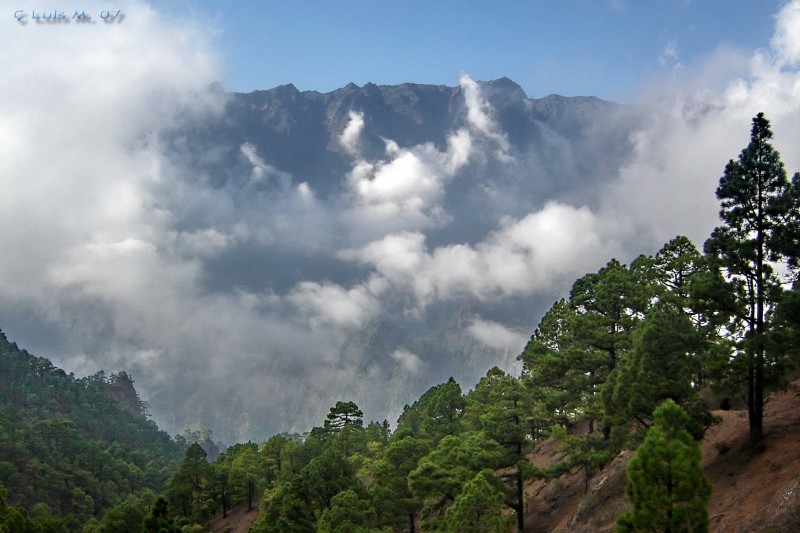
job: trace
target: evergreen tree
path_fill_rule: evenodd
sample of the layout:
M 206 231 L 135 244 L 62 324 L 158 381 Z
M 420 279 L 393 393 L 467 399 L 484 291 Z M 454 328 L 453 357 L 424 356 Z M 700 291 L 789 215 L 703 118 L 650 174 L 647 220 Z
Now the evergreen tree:
M 423 504 L 413 496 L 408 481 L 409 473 L 417 467 L 421 458 L 427 455 L 431 450 L 430 446 L 425 439 L 417 438 L 408 435 L 400 439 L 393 439 L 386 448 L 383 457 L 375 462 L 372 467 L 372 473 L 373 482 L 369 486 L 369 490 L 373 498 L 381 523 L 393 527 L 401 528 L 406 524 L 410 533 L 415 533 L 417 516 Z
M 323 427 L 330 433 L 337 433 L 349 426 L 361 428 L 363 425 L 363 413 L 353 401 L 346 402 L 339 401 L 331 408 Z
M 380 533 L 380 529 L 375 527 L 376 514 L 369 501 L 362 499 L 354 490 L 344 490 L 332 498 L 330 508 L 324 510 L 317 524 L 316 533 Z
M 143 533 L 179 533 L 181 530 L 177 527 L 173 521 L 168 515 L 168 505 L 166 499 L 162 498 L 158 498 L 154 504 L 150 514 L 144 520 L 142 527 Z
M 445 435 L 455 435 L 460 429 L 460 420 L 463 414 L 465 402 L 460 385 L 451 377 L 447 382 L 430 388 L 412 406 L 406 406 L 398 419 L 398 425 L 395 435 L 400 438 L 409 435 L 428 440 L 434 447 Z
M 5 500 L 6 490 L 0 483 L 0 533 L 33 533 L 36 531 L 33 524 L 24 510 L 19 508 L 7 505 Z
M 494 367 L 480 381 L 473 392 L 467 395 L 464 421 L 473 429 L 483 431 L 507 450 L 502 466 L 506 468 L 501 478 L 509 484 L 506 504 L 515 512 L 517 519 L 517 530 L 521 533 L 524 529 L 524 492 L 523 487 L 526 468 L 529 464 L 525 454 L 528 442 L 527 435 L 528 425 L 526 421 L 529 404 L 527 391 L 519 380 Z
M 686 431 L 690 422 L 687 413 L 671 400 L 666 400 L 654 413 L 655 425 L 649 429 L 644 441 L 628 465 L 628 481 L 626 492 L 633 508 L 619 516 L 617 522 L 617 533 L 640 532 L 655 532 L 672 533 L 685 532 L 702 533 L 708 531 L 707 503 L 711 493 L 711 485 L 700 466 L 701 454 L 699 443 Z
M 170 481 L 167 491 L 167 496 L 173 512 L 192 519 L 200 524 L 210 517 L 207 506 L 208 501 L 210 497 L 208 491 L 212 481 L 213 468 L 207 461 L 207 454 L 199 444 L 195 442 L 185 451 L 185 457 L 180 465 L 180 469 Z
M 523 367 L 521 380 L 531 397 L 532 406 L 529 419 L 531 436 L 536 440 L 546 437 L 552 425 L 557 424 L 566 427 L 579 416 L 589 378 L 586 373 L 576 372 L 571 365 L 571 360 L 576 357 L 575 352 L 578 348 L 571 327 L 576 312 L 566 299 L 561 299 L 543 316 L 537 328 L 518 359 L 522 361 Z
M 453 506 L 447 510 L 445 517 L 445 532 L 450 533 L 508 533 L 510 525 L 510 517 L 503 514 L 505 495 L 504 487 L 488 469 L 480 472 L 464 486 L 463 492 L 457 497 Z
M 786 243 L 792 241 L 791 222 L 796 218 L 800 199 L 793 191 L 779 154 L 769 142 L 773 135 L 768 120 L 760 112 L 753 120 L 750 143 L 741 153 L 737 161 L 731 160 L 727 165 L 716 192 L 721 204 L 720 217 L 725 224 L 715 229 L 705 245 L 705 250 L 724 272 L 730 283 L 729 291 L 741 296 L 734 323 L 740 334 L 739 352 L 746 375 L 750 439 L 754 446 L 761 445 L 763 434 L 763 408 L 768 362 L 768 337 L 771 327 L 771 315 L 780 299 L 782 286 L 772 264 L 785 260 Z
M 235 450 L 230 449 L 225 453 L 232 456 L 229 475 L 230 482 L 235 493 L 246 492 L 246 497 L 248 504 L 248 511 L 252 511 L 252 504 L 256 491 L 256 485 L 264 469 L 257 451 L 257 447 L 251 443 L 243 445 L 237 445 L 239 448 Z
M 613 433 L 620 446 L 626 445 L 629 439 L 636 445 L 645 431 L 652 425 L 652 411 L 666 399 L 671 399 L 688 411 L 693 422 L 692 434 L 700 438 L 706 425 L 712 422 L 711 414 L 700 404 L 697 388 L 693 385 L 694 363 L 701 346 L 701 336 L 687 316 L 666 303 L 660 303 L 648 312 L 645 319 L 634 334 L 633 345 L 630 355 L 621 363 L 604 387 L 603 396 L 604 407 L 610 419 L 614 421 Z M 634 429 L 631 435 L 630 425 L 633 421 Z
M 594 430 L 593 421 L 603 416 L 599 393 L 604 383 L 630 349 L 632 341 L 632 332 L 644 316 L 651 295 L 648 287 L 640 284 L 627 266 L 614 259 L 594 274 L 587 274 L 575 282 L 570 294 L 570 304 L 576 312 L 569 326 L 576 346 L 569 352 L 571 356 L 568 363 L 571 372 L 583 377 L 584 382 L 580 388 L 585 396 L 581 414 L 589 419 L 589 433 Z M 604 427 L 604 433 L 610 428 Z
M 417 468 L 410 472 L 408 478 L 410 487 L 414 496 L 424 502 L 423 516 L 425 529 L 433 529 L 440 526 L 443 519 L 442 511 L 453 502 L 462 491 L 466 483 L 482 470 L 499 468 L 502 464 L 505 456 L 505 449 L 495 441 L 482 432 L 465 432 L 456 436 L 447 436 L 442 439 L 434 450 L 420 460 Z

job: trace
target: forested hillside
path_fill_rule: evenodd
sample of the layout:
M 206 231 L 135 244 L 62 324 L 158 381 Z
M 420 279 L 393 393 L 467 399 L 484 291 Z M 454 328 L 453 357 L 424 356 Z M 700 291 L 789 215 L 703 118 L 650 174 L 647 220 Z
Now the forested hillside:
M 108 509 L 131 498 L 149 496 L 152 501 L 168 479 L 176 470 L 184 449 L 147 418 L 145 403 L 138 402 L 139 413 L 131 413 L 132 404 L 119 402 L 114 396 L 115 391 L 132 390 L 128 376 L 123 373 L 105 376 L 103 372 L 80 379 L 57 368 L 47 359 L 30 355 L 0 333 L 0 482 L 5 488 L 5 504 L 23 508 L 40 524 L 47 522 L 47 531 L 80 530 L 84 525 L 102 517 Z M 21 521 L 8 531 L 21 531 Z

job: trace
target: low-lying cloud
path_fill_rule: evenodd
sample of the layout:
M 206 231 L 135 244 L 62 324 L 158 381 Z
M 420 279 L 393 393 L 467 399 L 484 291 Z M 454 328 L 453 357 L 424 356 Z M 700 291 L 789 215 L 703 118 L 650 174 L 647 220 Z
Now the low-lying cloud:
M 652 253 L 675 234 L 688 234 L 699 246 L 717 222 L 716 184 L 727 160 L 735 157 L 748 141 L 750 119 L 761 110 L 772 120 L 776 143 L 791 173 L 800 167 L 800 2 L 790 2 L 778 13 L 773 41 L 745 55 L 720 48 L 701 65 L 683 64 L 645 97 L 626 157 L 587 178 L 592 186 L 570 181 L 555 198 L 538 193 L 565 178 L 540 146 L 523 153 L 513 146 L 476 81 L 461 76 L 465 122 L 446 134 L 444 145 L 429 142 L 407 146 L 388 138 L 379 157 L 365 156 L 360 143 L 369 116 L 353 109 L 344 128 L 332 137 L 353 162 L 334 195 L 319 196 L 304 176 L 291 175 L 248 143 L 233 147 L 247 171 L 227 181 L 198 172 L 167 151 L 161 132 L 178 130 L 183 121 L 225 113 L 226 96 L 209 88 L 220 67 L 201 27 L 161 19 L 150 5 L 122 0 L 125 22 L 113 27 L 39 27 L 2 20 L 0 108 L 0 247 L 0 325 L 14 341 L 76 373 L 129 370 L 159 423 L 172 432 L 188 427 L 210 427 L 227 441 L 265 437 L 273 431 L 309 429 L 340 399 L 355 400 L 370 418 L 393 419 L 424 390 L 453 374 L 468 389 L 493 365 L 515 370 L 515 358 L 544 310 L 578 278 L 616 256 L 627 262 L 640 253 Z M 481 210 L 458 209 L 451 200 L 457 194 L 484 201 Z M 553 153 L 563 153 L 565 139 L 545 139 Z M 588 156 L 571 147 L 574 169 Z M 89 1 L 86 10 L 106 5 Z

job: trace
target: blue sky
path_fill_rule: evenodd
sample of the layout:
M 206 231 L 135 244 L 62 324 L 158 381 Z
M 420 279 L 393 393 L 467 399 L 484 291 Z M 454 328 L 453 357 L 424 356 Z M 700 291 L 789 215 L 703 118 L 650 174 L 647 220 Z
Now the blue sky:
M 592 95 L 616 101 L 635 101 L 641 87 L 670 75 L 678 63 L 689 67 L 721 47 L 745 52 L 768 47 L 776 13 L 785 2 L 777 0 L 741 1 L 642 0 L 552 1 L 501 0 L 492 2 L 472 2 L 453 0 L 318 0 L 301 0 L 249 3 L 246 7 L 230 0 L 204 0 L 192 8 L 203 23 L 215 28 L 214 46 L 225 64 L 225 79 L 221 81 L 229 91 L 247 92 L 293 82 L 300 90 L 330 91 L 350 82 L 388 84 L 407 82 L 455 85 L 461 71 L 483 80 L 507 76 L 521 85 L 531 97 L 540 97 L 552 93 L 567 95 Z M 156 3 L 152 6 L 172 17 L 178 16 L 172 7 Z

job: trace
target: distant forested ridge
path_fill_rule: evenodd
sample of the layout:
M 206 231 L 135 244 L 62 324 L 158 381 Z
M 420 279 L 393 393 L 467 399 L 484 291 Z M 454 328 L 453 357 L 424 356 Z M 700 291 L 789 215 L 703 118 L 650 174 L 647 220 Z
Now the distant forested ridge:
M 146 405 L 138 400 L 129 377 L 124 372 L 107 376 L 102 372 L 80 379 L 57 368 L 48 360 L 20 349 L 0 331 L 0 482 L 5 488 L 5 505 L 24 509 L 30 518 L 49 517 L 48 530 L 78 531 L 93 519 L 100 519 L 108 509 L 133 497 L 161 492 L 167 480 L 176 470 L 184 449 L 147 418 Z

